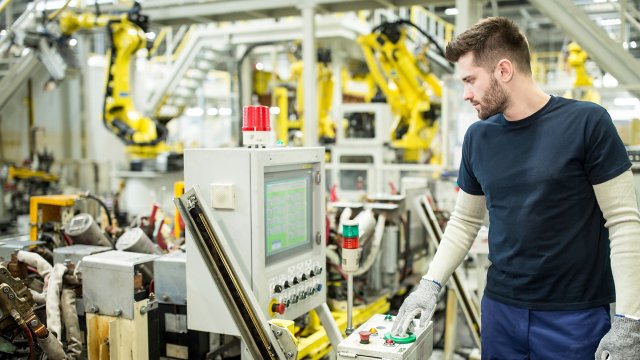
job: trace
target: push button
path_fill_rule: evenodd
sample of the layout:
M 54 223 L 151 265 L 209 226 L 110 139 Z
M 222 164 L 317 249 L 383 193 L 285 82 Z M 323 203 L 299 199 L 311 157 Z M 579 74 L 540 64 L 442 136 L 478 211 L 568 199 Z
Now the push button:
M 286 307 L 287 306 L 283 303 L 275 303 L 277 304 L 272 304 L 272 312 L 281 314 L 281 315 L 285 313 Z

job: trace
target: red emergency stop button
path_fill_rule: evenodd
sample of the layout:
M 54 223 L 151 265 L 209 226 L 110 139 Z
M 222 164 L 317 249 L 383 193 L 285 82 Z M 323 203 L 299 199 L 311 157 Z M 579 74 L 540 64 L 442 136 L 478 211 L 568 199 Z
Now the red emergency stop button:
M 360 338 L 360 343 L 363 344 L 369 344 L 370 342 L 371 331 L 361 331 L 359 332 Z
M 281 314 L 281 315 L 285 313 L 286 307 L 284 303 L 274 303 L 276 304 L 272 304 L 272 309 L 271 307 L 272 312 Z

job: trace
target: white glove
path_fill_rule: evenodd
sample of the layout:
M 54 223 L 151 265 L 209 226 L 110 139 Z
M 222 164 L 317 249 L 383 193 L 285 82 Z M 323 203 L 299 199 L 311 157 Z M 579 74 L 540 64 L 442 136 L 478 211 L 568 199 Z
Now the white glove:
M 398 315 L 391 329 L 391 335 L 400 337 L 405 336 L 408 328 L 415 317 L 420 313 L 420 326 L 424 327 L 432 317 L 435 311 L 438 296 L 441 286 L 434 281 L 423 278 L 420 283 L 417 289 L 406 298 L 399 310 Z
M 610 331 L 602 338 L 596 352 L 595 357 L 596 360 L 627 360 L 638 359 L 640 352 L 640 321 L 625 317 L 615 316 L 612 322 Z

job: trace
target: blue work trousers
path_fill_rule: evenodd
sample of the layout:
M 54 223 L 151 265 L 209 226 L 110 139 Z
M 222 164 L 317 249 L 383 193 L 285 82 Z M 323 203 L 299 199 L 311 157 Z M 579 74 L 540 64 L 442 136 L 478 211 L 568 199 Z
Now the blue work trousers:
M 484 296 L 482 300 L 482 314 L 481 318 L 482 334 L 482 360 L 518 360 L 522 359 L 541 360 L 551 360 L 555 359 L 570 360 L 578 360 L 593 359 L 600 340 L 610 329 L 611 324 L 609 305 L 575 311 L 539 311 L 525 309 L 504 304 Z

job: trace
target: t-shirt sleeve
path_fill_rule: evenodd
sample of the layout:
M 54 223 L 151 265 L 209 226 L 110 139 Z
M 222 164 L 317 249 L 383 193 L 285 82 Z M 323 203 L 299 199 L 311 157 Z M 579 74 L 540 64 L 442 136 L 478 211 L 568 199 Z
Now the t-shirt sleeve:
M 586 130 L 585 155 L 585 161 L 584 166 L 591 184 L 596 185 L 612 179 L 630 168 L 631 164 L 623 143 L 619 136 L 610 116 L 603 108 L 600 115 L 589 119 Z
M 457 182 L 459 187 L 465 192 L 472 195 L 485 195 L 474 173 L 471 164 L 471 140 L 470 129 L 466 133 L 464 139 L 462 149 L 462 157 Z

